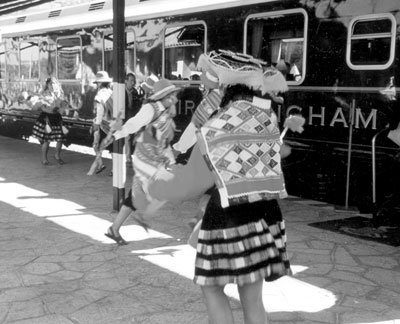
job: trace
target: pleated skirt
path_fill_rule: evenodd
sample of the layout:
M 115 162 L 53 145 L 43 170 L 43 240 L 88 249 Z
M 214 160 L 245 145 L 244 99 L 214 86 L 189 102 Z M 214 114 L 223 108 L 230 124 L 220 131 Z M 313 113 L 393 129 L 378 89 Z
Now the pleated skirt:
M 58 113 L 51 114 L 42 112 L 39 116 L 34 125 L 33 128 L 32 136 L 38 139 L 41 143 L 47 141 L 52 142 L 57 141 L 66 142 L 66 137 L 62 130 L 62 116 Z M 46 126 L 46 121 L 47 119 L 51 128 L 51 132 L 47 133 L 45 128 Z
M 221 206 L 218 192 L 214 190 L 206 209 L 199 235 L 196 254 L 194 282 L 199 285 L 216 285 L 223 286 L 229 283 L 234 283 L 240 285 L 252 283 L 261 280 L 271 281 L 292 273 L 286 250 L 286 239 L 285 225 L 278 202 L 274 200 L 257 202 L 230 207 L 223 209 Z

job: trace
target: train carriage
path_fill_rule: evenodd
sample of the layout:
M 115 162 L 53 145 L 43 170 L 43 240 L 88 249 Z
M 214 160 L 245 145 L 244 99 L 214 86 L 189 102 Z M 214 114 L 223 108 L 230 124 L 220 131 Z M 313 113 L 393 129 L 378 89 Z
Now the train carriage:
M 162 0 L 139 1 L 125 0 L 125 70 L 135 72 L 139 82 L 152 74 L 169 79 L 184 89 L 179 96 L 177 123 L 180 130 L 185 127 L 202 96 L 196 63 L 200 54 L 221 48 L 250 54 L 271 63 L 284 74 L 289 84 L 289 90 L 284 96 L 284 102 L 276 107 L 280 120 L 293 113 L 302 114 L 306 119 L 305 131 L 301 134 L 288 133 L 286 142 L 292 146 L 292 154 L 285 162 L 285 173 L 289 194 L 320 200 L 340 205 L 355 206 L 364 211 L 371 209 L 373 187 L 371 165 L 377 163 L 377 170 L 384 170 L 399 150 L 399 145 L 387 138 L 389 127 L 396 128 L 400 113 L 396 84 L 399 74 L 399 39 L 400 3 L 396 0 L 289 0 L 283 1 L 205 0 L 201 1 L 183 0 L 166 1 Z M 40 91 L 45 79 L 53 75 L 60 79 L 70 107 L 63 111 L 64 122 L 70 127 L 69 141 L 90 146 L 91 140 L 89 129 L 93 118 L 94 76 L 98 70 L 112 71 L 113 32 L 112 27 L 112 1 L 94 1 L 85 4 L 29 14 L 0 17 L 0 130 L 1 134 L 26 138 L 30 135 L 33 123 L 38 114 L 26 104 L 26 98 Z M 378 188 L 384 187 L 384 173 L 378 172 Z M 376 140 L 376 154 L 371 154 L 373 140 Z

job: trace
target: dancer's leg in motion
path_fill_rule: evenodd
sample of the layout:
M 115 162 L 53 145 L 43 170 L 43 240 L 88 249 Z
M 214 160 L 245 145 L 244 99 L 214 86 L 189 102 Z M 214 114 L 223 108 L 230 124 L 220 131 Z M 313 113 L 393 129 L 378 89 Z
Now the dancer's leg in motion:
M 205 298 L 207 308 L 209 317 L 209 324 L 232 324 L 234 323 L 232 311 L 229 302 L 228 298 L 223 291 L 224 287 L 222 286 L 202 286 L 202 291 Z
M 59 140 L 56 144 L 56 148 L 55 157 L 56 161 L 61 165 L 65 163 L 61 158 L 62 142 L 60 141 Z
M 238 290 L 244 315 L 244 324 L 266 324 L 267 322 L 266 314 L 265 309 L 263 304 L 262 293 L 263 281 L 261 280 L 254 283 L 248 284 L 242 286 L 238 286 Z
M 41 144 L 42 160 L 42 164 L 46 165 L 49 164 L 48 158 L 47 157 L 49 149 L 49 141 L 45 141 Z

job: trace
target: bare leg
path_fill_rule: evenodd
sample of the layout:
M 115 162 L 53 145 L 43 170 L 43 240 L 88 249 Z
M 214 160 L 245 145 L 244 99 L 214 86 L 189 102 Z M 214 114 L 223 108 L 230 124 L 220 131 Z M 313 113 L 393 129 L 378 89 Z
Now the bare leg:
M 251 284 L 247 284 L 242 286 L 238 286 L 238 289 L 244 315 L 244 320 L 245 324 L 267 324 L 267 319 L 265 309 L 263 303 L 262 297 L 262 293 L 263 281 L 261 280 Z
M 202 291 L 205 298 L 207 308 L 209 317 L 210 324 L 232 324 L 234 323 L 232 311 L 229 302 L 228 298 L 223 291 L 224 287 L 222 286 L 202 286 Z
M 61 158 L 60 154 L 61 156 L 62 142 L 60 141 L 59 140 L 56 144 L 56 150 L 55 155 L 56 159 L 60 159 Z
M 41 145 L 42 157 L 42 163 L 44 164 L 46 164 L 50 163 L 48 161 L 47 154 L 48 156 L 49 147 L 49 143 L 48 141 L 44 141 Z
M 115 234 L 119 235 L 119 231 L 122 225 L 133 211 L 130 207 L 123 205 L 122 206 L 120 210 L 111 227 Z

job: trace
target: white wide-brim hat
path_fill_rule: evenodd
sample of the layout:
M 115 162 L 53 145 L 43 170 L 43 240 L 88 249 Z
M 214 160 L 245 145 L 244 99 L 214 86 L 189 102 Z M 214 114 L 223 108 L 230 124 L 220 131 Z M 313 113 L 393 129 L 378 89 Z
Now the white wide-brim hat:
M 96 74 L 94 83 L 111 83 L 113 81 L 112 78 L 111 79 L 106 71 L 98 71 Z
M 162 79 L 160 80 L 154 84 L 153 90 L 153 94 L 148 98 L 151 100 L 156 101 L 160 100 L 169 95 L 175 92 L 177 92 L 181 90 L 181 89 L 177 87 L 170 81 L 166 79 Z
M 159 81 L 158 77 L 152 74 L 153 75 L 148 76 L 145 81 L 141 84 L 141 86 L 144 90 L 146 93 L 150 94 L 153 92 L 155 83 Z

